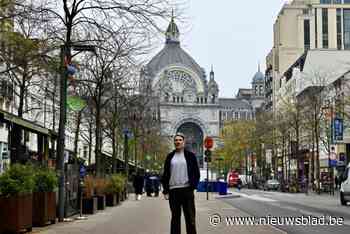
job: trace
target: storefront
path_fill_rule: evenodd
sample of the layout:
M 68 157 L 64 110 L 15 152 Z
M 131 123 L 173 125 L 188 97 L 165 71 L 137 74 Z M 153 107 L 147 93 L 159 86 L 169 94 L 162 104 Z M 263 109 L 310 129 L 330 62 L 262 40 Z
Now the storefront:
M 57 134 L 50 130 L 30 121 L 20 118 L 17 116 L 7 112 L 0 110 L 0 122 L 4 126 L 1 131 L 0 151 L 0 158 L 1 170 L 5 169 L 9 163 L 18 162 L 26 162 L 33 159 L 36 159 L 41 162 L 48 160 L 49 152 L 49 140 L 57 138 Z M 11 145 L 11 132 L 14 127 L 18 128 L 22 131 L 23 135 L 23 140 L 20 145 Z M 35 138 L 35 144 L 28 145 L 28 138 L 30 132 Z M 13 153 L 11 154 L 15 150 L 22 153 L 17 155 Z M 19 148 L 22 151 L 18 151 Z

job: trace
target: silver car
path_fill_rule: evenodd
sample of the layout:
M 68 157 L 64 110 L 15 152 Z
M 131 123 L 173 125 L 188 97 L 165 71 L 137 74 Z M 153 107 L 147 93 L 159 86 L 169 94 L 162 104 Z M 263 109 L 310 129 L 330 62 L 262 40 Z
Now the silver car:
M 279 181 L 278 181 L 274 179 L 269 179 L 271 180 L 267 180 L 264 186 L 264 190 L 278 190 L 280 185 Z

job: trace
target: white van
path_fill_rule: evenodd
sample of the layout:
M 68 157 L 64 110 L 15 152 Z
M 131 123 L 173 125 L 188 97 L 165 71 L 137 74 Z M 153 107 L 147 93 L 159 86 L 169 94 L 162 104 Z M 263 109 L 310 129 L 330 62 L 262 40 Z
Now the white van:
M 341 177 L 341 182 L 342 180 L 340 191 L 340 197 L 341 205 L 347 205 L 347 202 L 350 202 L 350 163 L 349 163 Z

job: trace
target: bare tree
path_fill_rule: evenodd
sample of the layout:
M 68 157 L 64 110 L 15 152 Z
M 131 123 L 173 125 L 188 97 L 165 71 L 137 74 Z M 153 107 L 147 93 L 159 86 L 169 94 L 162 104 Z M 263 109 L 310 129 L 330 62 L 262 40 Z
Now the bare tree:
M 302 116 L 305 117 L 304 122 L 304 126 L 305 130 L 309 130 L 311 133 L 312 156 L 311 163 L 311 181 L 316 187 L 317 191 L 320 191 L 320 143 L 322 143 L 322 135 L 325 130 L 321 127 L 325 117 L 324 114 L 325 103 L 329 100 L 331 94 L 329 91 L 328 81 L 332 74 L 331 72 L 326 73 L 322 71 L 313 70 L 306 75 L 308 86 L 298 97 L 302 106 Z M 302 135 L 305 135 L 305 131 L 303 131 Z M 316 184 L 314 183 L 316 179 Z

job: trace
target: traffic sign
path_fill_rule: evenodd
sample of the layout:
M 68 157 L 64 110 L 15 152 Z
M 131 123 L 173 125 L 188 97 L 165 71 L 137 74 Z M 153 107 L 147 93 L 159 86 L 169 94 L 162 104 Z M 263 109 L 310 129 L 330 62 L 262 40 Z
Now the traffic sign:
M 86 173 L 86 167 L 82 164 L 81 164 L 79 169 L 80 177 L 85 177 Z
M 209 137 L 207 136 L 204 141 L 205 148 L 207 149 L 211 149 L 213 146 L 214 142 L 212 137 Z
M 68 96 L 67 98 L 67 102 L 68 108 L 72 110 L 73 111 L 78 112 L 82 110 L 86 107 L 87 104 L 85 100 L 82 99 L 78 96 Z
M 336 141 L 343 141 L 343 119 L 337 118 L 336 117 L 333 121 L 333 140 Z

